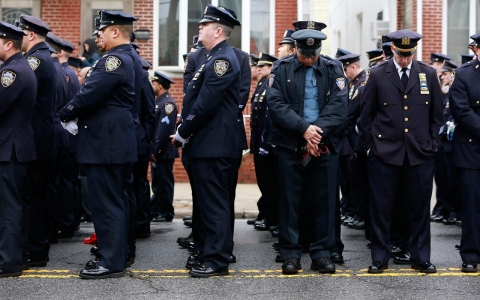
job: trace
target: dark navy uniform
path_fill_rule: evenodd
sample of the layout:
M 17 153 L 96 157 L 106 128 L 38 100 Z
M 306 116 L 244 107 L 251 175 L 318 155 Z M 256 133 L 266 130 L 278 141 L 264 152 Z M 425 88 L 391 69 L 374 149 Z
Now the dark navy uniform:
M 173 198 L 174 194 L 174 182 L 173 167 L 175 158 L 179 157 L 178 149 L 171 144 L 170 135 L 175 134 L 175 130 L 178 110 L 175 101 L 167 91 L 155 100 L 155 104 L 157 123 L 157 128 L 155 132 L 155 137 L 152 149 L 152 153 L 155 157 L 155 162 L 152 162 L 152 188 L 153 194 L 151 200 L 151 206 L 152 215 L 156 216 L 160 215 L 170 222 L 174 216 Z
M 123 44 L 110 50 L 108 54 L 100 59 L 87 74 L 85 85 L 80 92 L 60 112 L 60 119 L 65 122 L 78 118 L 78 136 L 77 159 L 79 163 L 85 164 L 92 212 L 92 218 L 95 226 L 98 242 L 99 253 L 103 258 L 98 264 L 110 270 L 120 271 L 126 268 L 127 247 L 128 201 L 124 194 L 124 182 L 132 175 L 129 165 L 137 160 L 137 147 L 135 129 L 132 113 L 135 102 L 135 75 L 133 67 L 133 56 L 130 44 Z
M 338 157 L 347 109 L 347 96 L 346 79 L 342 70 L 336 62 L 320 56 L 311 67 L 304 66 L 299 60 L 296 54 L 279 62 L 273 70 L 269 82 L 271 88 L 267 88 L 267 102 L 272 121 L 271 145 L 275 145 L 278 162 L 278 188 L 280 241 L 281 245 L 280 255 L 287 260 L 282 267 L 284 273 L 296 273 L 289 267 L 290 259 L 300 259 L 304 245 L 299 244 L 299 214 L 301 203 L 305 203 L 309 208 L 314 239 L 309 248 L 311 258 L 315 261 L 322 259 L 328 261 L 328 272 L 336 272 L 330 261 L 330 249 L 335 245 L 335 204 L 337 195 Z M 302 137 L 311 124 L 323 129 L 322 141 L 329 149 L 330 155 L 313 158 L 305 168 L 301 169 L 301 161 L 305 154 L 305 146 L 307 141 Z M 304 51 L 302 47 L 309 51 L 302 55 L 312 57 L 319 55 L 322 40 L 327 37 L 322 33 L 307 29 L 293 33 L 292 38 L 296 39 L 299 51 Z M 300 266 L 295 266 L 297 272 Z M 309 88 L 316 87 L 316 91 Z
M 450 100 L 451 113 L 457 124 L 455 128 L 453 139 L 453 159 L 455 166 L 459 168 L 459 176 L 462 204 L 462 235 L 460 249 L 460 255 L 464 264 L 461 270 L 469 272 L 476 271 L 477 264 L 480 260 L 480 215 L 479 217 L 480 193 L 479 183 L 480 181 L 480 101 L 478 96 L 480 92 L 480 64 L 478 60 L 474 60 L 469 64 L 465 64 L 454 71 L 453 82 L 449 92 Z M 477 48 L 480 43 L 480 33 L 471 37 L 476 42 Z M 475 270 L 467 266 L 469 265 L 474 266 Z
M 34 113 L 32 117 L 32 127 L 34 131 L 37 156 L 37 160 L 31 164 L 29 172 L 30 188 L 28 200 L 29 207 L 28 228 L 28 243 L 29 257 L 32 262 L 44 262 L 48 261 L 49 246 L 48 237 L 48 188 L 53 180 L 53 166 L 56 156 L 56 140 L 54 116 L 56 102 L 57 80 L 57 72 L 54 66 L 48 45 L 44 42 L 39 42 L 30 49 L 25 52 L 24 56 L 37 77 L 37 96 Z M 50 29 L 43 21 L 35 17 L 22 15 L 19 22 L 19 28 L 30 30 L 41 36 L 46 36 Z
M 194 240 L 195 247 L 203 252 L 204 266 L 215 272 L 224 275 L 228 274 L 228 267 L 233 248 L 233 240 L 231 222 L 231 208 L 229 190 L 229 182 L 232 164 L 231 158 L 238 158 L 239 154 L 238 131 L 238 113 L 240 86 L 240 65 L 232 47 L 224 40 L 217 44 L 209 51 L 208 56 L 200 66 L 186 88 L 182 115 L 183 121 L 177 130 L 176 139 L 190 139 L 184 145 L 183 154 L 188 160 L 194 198 L 198 206 L 198 212 L 202 232 L 206 237 L 202 240 Z M 212 5 L 208 5 L 205 13 L 200 23 L 219 22 L 231 28 L 241 24 L 228 13 Z M 204 273 L 203 269 L 193 268 L 190 273 L 193 276 L 212 276 Z
M 442 124 L 442 95 L 436 71 L 429 66 L 413 59 L 408 70 L 402 70 L 393 59 L 382 63 L 370 70 L 362 96 L 360 126 L 364 147 L 368 151 L 368 177 L 372 196 L 370 204 L 371 228 L 371 250 L 373 263 L 369 272 L 380 273 L 388 265 L 391 249 L 390 231 L 392 215 L 399 191 L 403 191 L 409 218 L 410 232 L 410 241 L 407 249 L 411 255 L 412 265 L 424 272 L 435 272 L 435 267 L 430 264 L 430 231 L 429 214 L 433 180 L 434 158 L 441 145 L 439 138 L 439 130 Z M 400 30 L 389 34 L 399 56 L 411 56 L 415 53 L 417 42 L 422 36 L 409 30 Z M 401 69 L 402 79 L 398 73 Z
M 195 73 L 198 69 L 208 53 L 208 50 L 203 47 L 202 47 L 193 52 L 187 54 L 185 61 L 185 68 L 183 77 L 184 79 L 184 84 L 183 88 L 184 92 L 185 92 L 189 82 L 194 77 Z
M 23 198 L 25 197 L 28 162 L 33 161 L 36 157 L 34 137 L 31 120 L 35 105 L 37 86 L 36 78 L 34 73 L 18 48 L 18 52 L 8 58 L 0 57 L 3 63 L 0 67 L 0 112 L 0 169 L 0 217 L 1 221 L 0 226 L 0 277 L 11 276 L 20 276 L 22 269 L 22 252 L 25 245 L 22 236 L 22 220 L 25 215 L 23 208 Z M 7 39 L 21 40 L 24 35 L 22 31 L 6 23 L 0 22 L 0 43 L 5 43 Z

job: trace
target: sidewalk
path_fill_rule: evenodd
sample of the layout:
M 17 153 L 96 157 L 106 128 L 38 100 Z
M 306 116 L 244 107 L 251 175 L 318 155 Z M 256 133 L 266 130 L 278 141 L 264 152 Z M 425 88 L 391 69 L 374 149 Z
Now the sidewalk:
M 235 212 L 235 218 L 240 219 L 247 219 L 254 218 L 258 215 L 257 202 L 261 195 L 257 185 L 255 184 L 238 184 L 236 189 Z M 182 218 L 185 216 L 190 216 L 192 213 L 192 201 L 191 188 L 189 183 L 175 183 L 174 190 L 174 198 L 173 205 L 175 209 L 175 218 Z

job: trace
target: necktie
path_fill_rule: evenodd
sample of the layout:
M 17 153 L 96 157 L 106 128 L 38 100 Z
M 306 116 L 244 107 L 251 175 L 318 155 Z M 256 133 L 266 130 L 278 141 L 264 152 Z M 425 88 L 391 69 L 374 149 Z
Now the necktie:
M 406 71 L 407 73 L 408 68 L 402 68 L 402 70 L 401 70 L 403 73 L 401 77 L 401 81 L 404 87 L 405 90 L 408 82 L 408 77 Z

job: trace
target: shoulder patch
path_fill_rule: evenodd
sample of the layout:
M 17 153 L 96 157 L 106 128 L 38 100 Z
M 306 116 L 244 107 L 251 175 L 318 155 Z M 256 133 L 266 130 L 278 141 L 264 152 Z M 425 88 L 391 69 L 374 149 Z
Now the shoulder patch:
M 175 107 L 176 106 L 172 103 L 166 103 L 164 106 L 165 111 L 167 115 L 172 113 L 174 111 Z
M 230 62 L 223 60 L 215 60 L 214 63 L 214 69 L 215 73 L 218 77 L 222 77 L 227 71 L 229 67 Z
M 66 82 L 68 83 L 70 79 L 71 78 L 67 75 L 65 76 L 66 78 Z
M 119 68 L 122 62 L 121 61 L 118 57 L 114 56 L 109 56 L 106 58 L 105 65 L 105 70 L 108 72 L 114 71 Z
M 370 70 L 367 70 L 366 72 L 365 79 L 363 85 L 367 84 L 368 81 L 370 76 Z
M 6 88 L 7 87 L 9 86 L 15 81 L 16 77 L 16 73 L 12 71 L 8 70 L 6 70 L 2 72 L 1 78 L 1 82 L 2 86 Z
M 31 56 L 30 55 L 27 59 L 27 61 L 32 69 L 34 71 L 38 68 L 41 62 L 38 58 Z
M 274 82 L 275 75 L 274 74 L 270 74 L 269 83 L 268 82 L 269 87 L 273 87 L 272 86 Z
M 450 88 L 453 84 L 455 80 L 456 76 L 456 72 L 454 71 L 452 71 L 450 77 L 449 86 Z
M 344 77 L 340 77 L 335 80 L 337 85 L 341 91 L 342 90 L 345 88 L 345 79 Z

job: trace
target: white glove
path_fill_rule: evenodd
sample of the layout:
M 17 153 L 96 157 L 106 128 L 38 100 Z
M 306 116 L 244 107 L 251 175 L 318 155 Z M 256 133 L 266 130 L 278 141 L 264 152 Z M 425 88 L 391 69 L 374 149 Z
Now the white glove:
M 360 133 L 359 129 L 357 125 L 355 125 L 355 130 L 358 135 Z
M 180 136 L 178 132 L 178 129 L 180 126 L 177 129 L 177 130 L 175 134 L 175 140 L 179 141 L 180 143 L 185 144 L 189 142 L 189 138 L 187 138 L 185 139 Z
M 260 147 L 259 150 L 259 154 L 262 155 L 267 155 L 270 153 L 268 151 Z
M 66 130 L 73 135 L 77 135 L 78 133 L 78 124 L 77 126 L 78 119 L 74 119 L 76 120 L 71 120 L 65 123 L 66 122 L 61 122 L 61 124 L 65 130 Z
M 366 153 L 367 153 L 367 157 L 368 156 L 371 150 L 371 149 L 372 148 L 368 149 Z

